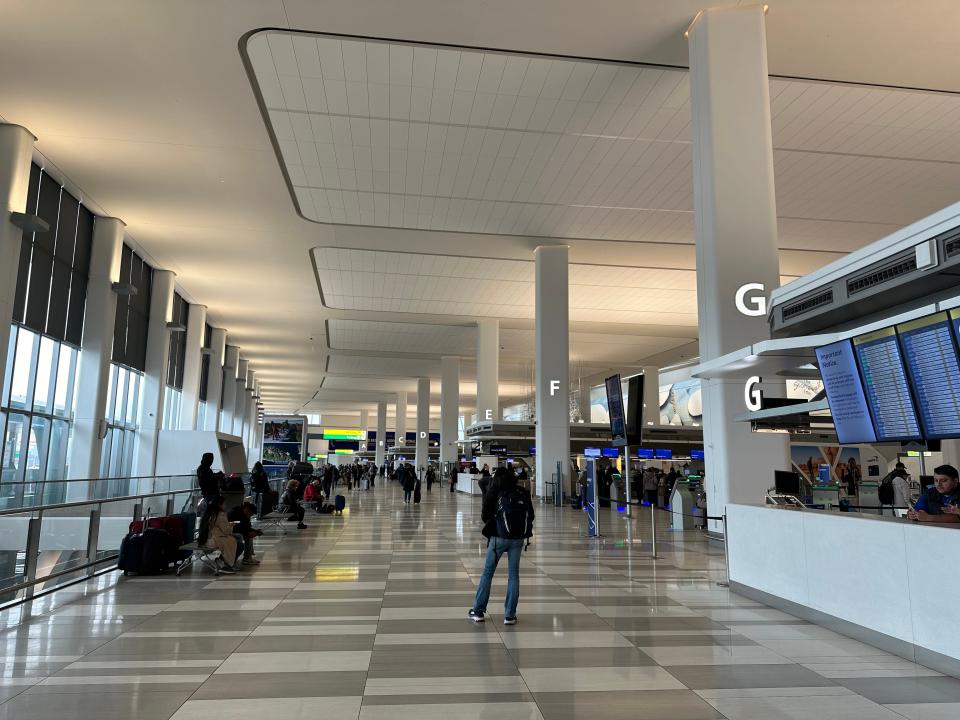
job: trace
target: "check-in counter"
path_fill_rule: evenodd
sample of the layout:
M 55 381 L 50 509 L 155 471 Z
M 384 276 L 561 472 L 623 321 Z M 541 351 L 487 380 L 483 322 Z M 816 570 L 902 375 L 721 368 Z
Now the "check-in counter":
M 727 535 L 731 589 L 844 634 L 945 673 L 960 676 L 960 626 L 949 621 L 956 598 L 960 597 L 960 571 L 952 560 L 960 555 L 960 525 L 921 523 L 864 513 L 841 513 L 733 504 L 727 506 Z
M 483 495 L 478 482 L 481 478 L 480 474 L 458 473 L 456 487 L 456 491 L 473 495 Z

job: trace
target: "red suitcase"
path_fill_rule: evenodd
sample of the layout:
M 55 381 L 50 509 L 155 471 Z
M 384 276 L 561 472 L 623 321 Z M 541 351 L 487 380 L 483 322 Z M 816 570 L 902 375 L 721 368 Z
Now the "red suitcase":
M 178 546 L 191 541 L 184 538 L 183 520 L 175 516 L 160 516 L 153 518 L 149 518 L 147 522 L 147 528 L 165 530 L 177 542 Z M 143 523 L 140 519 L 130 523 L 129 530 L 130 534 L 141 534 L 143 530 Z

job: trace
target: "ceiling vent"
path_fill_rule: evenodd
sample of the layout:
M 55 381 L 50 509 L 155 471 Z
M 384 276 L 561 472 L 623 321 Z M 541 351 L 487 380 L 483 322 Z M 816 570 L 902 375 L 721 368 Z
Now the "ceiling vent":
M 784 306 L 781 310 L 781 316 L 782 322 L 786 322 L 798 316 L 831 303 L 833 300 L 833 293 L 832 288 L 828 290 L 800 300 L 794 303 Z
M 884 265 L 846 280 L 848 298 L 876 287 L 882 284 L 890 282 L 917 270 L 916 253 L 912 248 L 908 254 L 903 255 Z

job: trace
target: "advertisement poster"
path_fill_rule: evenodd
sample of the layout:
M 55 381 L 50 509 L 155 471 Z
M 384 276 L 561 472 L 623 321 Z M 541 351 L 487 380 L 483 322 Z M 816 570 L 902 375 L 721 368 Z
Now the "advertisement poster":
M 264 466 L 285 466 L 291 462 L 300 462 L 304 456 L 303 444 L 306 426 L 304 417 L 266 417 L 264 423 L 264 431 L 261 461 Z
M 699 426 L 702 422 L 702 404 L 701 385 L 699 379 L 690 379 L 659 387 L 660 421 L 661 425 L 688 426 Z
M 860 456 L 860 450 L 856 448 L 841 448 L 835 445 L 820 446 L 806 445 L 794 445 L 790 447 L 793 467 L 809 484 L 817 484 L 820 465 L 829 465 L 831 470 L 831 481 L 838 483 L 847 481 L 850 473 L 862 478 L 862 470 Z

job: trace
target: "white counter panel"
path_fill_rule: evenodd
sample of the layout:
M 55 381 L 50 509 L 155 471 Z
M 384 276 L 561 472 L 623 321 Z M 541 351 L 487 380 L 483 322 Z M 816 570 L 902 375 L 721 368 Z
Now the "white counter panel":
M 919 525 L 902 520 L 869 515 L 788 510 L 770 507 L 732 504 L 727 507 L 731 581 L 951 658 L 960 659 L 960 627 L 949 621 L 955 599 L 960 596 L 960 573 L 955 560 L 960 554 L 960 527 Z
M 482 492 L 477 481 L 482 477 L 479 475 L 474 475 L 467 473 L 459 473 L 457 479 L 456 490 L 467 494 L 476 495 L 482 495 Z

